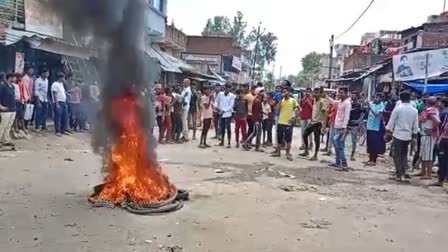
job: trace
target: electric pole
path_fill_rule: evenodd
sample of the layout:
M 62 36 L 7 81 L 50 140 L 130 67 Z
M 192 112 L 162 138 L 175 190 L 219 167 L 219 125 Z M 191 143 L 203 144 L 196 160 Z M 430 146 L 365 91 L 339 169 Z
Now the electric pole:
M 446 10 L 446 0 L 444 0 L 443 11 L 444 13 Z
M 258 27 L 256 41 L 254 52 L 253 62 L 252 73 L 252 78 L 254 81 L 255 77 L 255 72 L 257 59 L 259 47 L 259 43 L 261 26 L 261 22 L 260 22 Z
M 331 88 L 332 71 L 333 65 L 333 59 L 334 41 L 334 35 L 331 35 L 330 42 L 330 46 L 329 63 L 329 69 L 328 84 L 328 88 Z

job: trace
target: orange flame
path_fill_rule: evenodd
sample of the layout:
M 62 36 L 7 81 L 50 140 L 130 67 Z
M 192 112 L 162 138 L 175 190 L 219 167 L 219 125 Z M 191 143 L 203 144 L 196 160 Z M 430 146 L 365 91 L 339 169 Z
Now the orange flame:
M 141 119 L 138 114 L 140 107 L 135 95 L 127 94 L 117 98 L 113 102 L 111 110 L 115 123 L 119 126 L 120 134 L 111 150 L 107 167 L 109 174 L 106 178 L 106 183 L 95 199 L 99 201 L 107 201 L 116 204 L 120 204 L 124 202 L 131 202 L 137 205 L 146 205 L 157 204 L 169 198 L 174 195 L 177 189 L 174 185 L 170 183 L 168 177 L 162 173 L 160 165 L 151 160 L 148 155 L 148 139 L 141 126 Z

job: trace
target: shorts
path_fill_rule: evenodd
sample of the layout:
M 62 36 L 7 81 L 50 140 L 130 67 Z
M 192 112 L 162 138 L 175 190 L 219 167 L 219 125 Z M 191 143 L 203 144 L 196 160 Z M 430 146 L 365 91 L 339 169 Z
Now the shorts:
M 277 136 L 278 144 L 283 144 L 284 142 L 289 143 L 293 142 L 292 141 L 293 133 L 293 126 L 278 124 L 277 129 Z
M 21 120 L 25 119 L 24 118 L 25 112 L 25 104 L 19 103 L 21 102 L 16 102 L 16 119 Z

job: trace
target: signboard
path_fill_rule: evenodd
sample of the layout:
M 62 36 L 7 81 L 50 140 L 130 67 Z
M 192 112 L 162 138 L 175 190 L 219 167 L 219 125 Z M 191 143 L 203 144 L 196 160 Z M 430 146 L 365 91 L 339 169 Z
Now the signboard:
M 16 52 L 15 61 L 15 68 L 14 72 L 17 73 L 23 73 L 24 69 L 25 61 L 25 54 L 21 52 Z
M 63 23 L 61 18 L 57 15 L 50 9 L 46 7 L 43 0 L 25 0 L 25 30 L 59 38 L 63 38 Z
M 238 58 L 233 56 L 232 59 L 232 68 L 237 69 L 235 70 L 241 71 L 242 69 L 242 61 Z
M 199 64 L 199 63 L 203 64 L 214 65 L 221 65 L 221 56 L 219 55 L 215 55 L 197 54 L 193 54 L 183 53 L 182 55 L 182 59 L 188 63 Z
M 395 80 L 400 81 L 407 81 L 425 79 L 426 68 L 427 66 L 427 70 L 428 78 L 436 77 L 448 71 L 448 49 L 438 49 L 436 50 L 424 51 L 406 54 L 395 55 L 393 58 L 393 65 L 395 77 Z M 428 63 L 426 66 L 426 61 Z

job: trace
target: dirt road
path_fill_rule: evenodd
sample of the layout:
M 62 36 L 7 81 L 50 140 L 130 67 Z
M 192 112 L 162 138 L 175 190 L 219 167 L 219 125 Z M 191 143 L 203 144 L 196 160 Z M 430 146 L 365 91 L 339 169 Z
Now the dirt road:
M 19 151 L 14 153 L 0 153 L 0 251 L 11 252 L 61 252 L 114 252 L 155 251 L 214 252 L 257 251 L 275 252 L 322 251 L 366 251 L 428 251 L 445 248 L 447 238 L 448 216 L 448 195 L 445 189 L 429 188 L 416 179 L 411 186 L 398 185 L 388 180 L 390 165 L 386 161 L 383 166 L 366 168 L 361 165 L 362 157 L 351 165 L 355 170 L 347 173 L 335 171 L 327 167 L 325 163 L 297 159 L 293 162 L 270 158 L 268 154 L 222 149 L 217 147 L 207 150 L 198 149 L 195 143 L 159 147 L 159 157 L 171 179 L 180 187 L 191 191 L 192 198 L 181 211 L 162 216 L 150 217 L 135 216 L 119 209 L 93 209 L 86 200 L 93 186 L 101 182 L 100 158 L 92 153 L 87 135 L 60 138 L 49 136 L 34 136 L 32 140 L 19 143 Z

